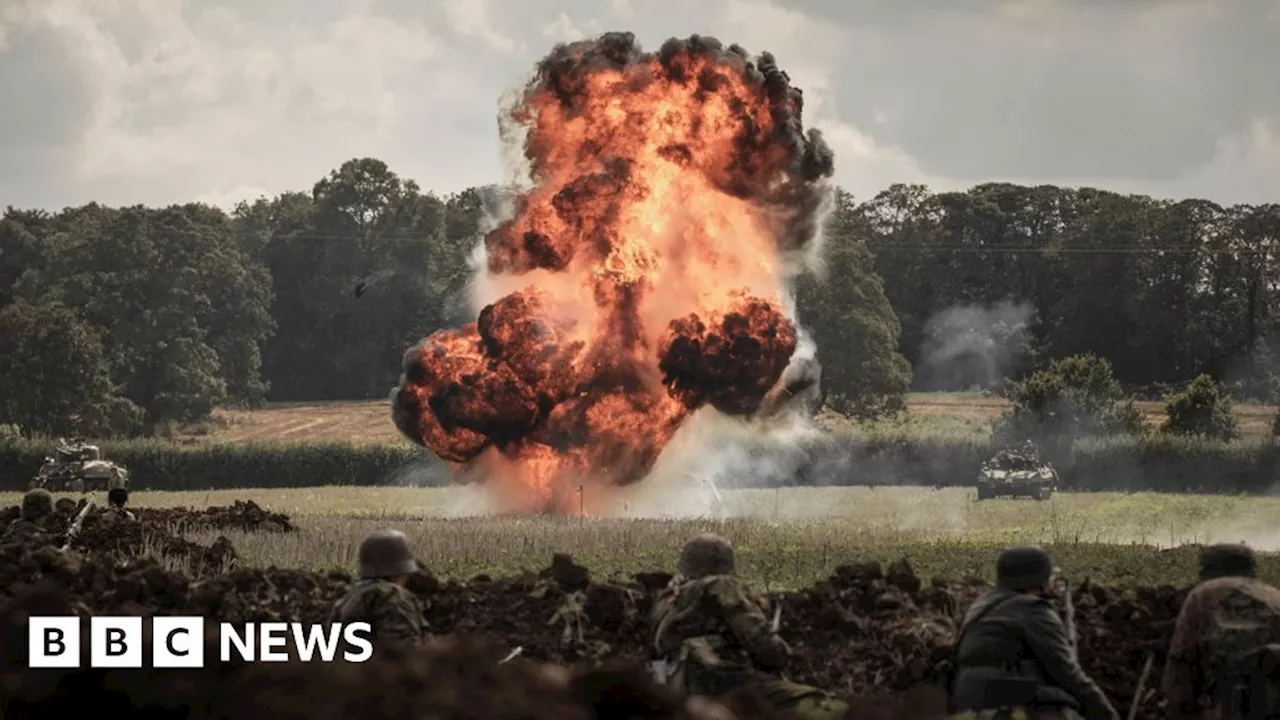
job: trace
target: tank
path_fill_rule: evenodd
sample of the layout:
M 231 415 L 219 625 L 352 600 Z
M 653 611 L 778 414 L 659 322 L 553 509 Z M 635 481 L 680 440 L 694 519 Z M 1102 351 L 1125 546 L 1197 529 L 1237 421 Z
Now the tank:
M 998 451 L 982 465 L 977 482 L 977 500 L 993 499 L 999 497 L 1025 497 L 1041 501 L 1049 499 L 1058 486 L 1058 476 L 1052 465 L 1041 460 L 1034 444 L 1029 441 L 1019 446 L 1006 447 Z
M 68 442 L 61 440 L 52 457 L 47 457 L 29 487 L 34 488 L 43 488 L 53 491 L 85 492 L 92 490 L 108 490 L 112 488 L 128 488 L 128 471 L 124 467 L 101 458 L 100 448 L 78 438 Z

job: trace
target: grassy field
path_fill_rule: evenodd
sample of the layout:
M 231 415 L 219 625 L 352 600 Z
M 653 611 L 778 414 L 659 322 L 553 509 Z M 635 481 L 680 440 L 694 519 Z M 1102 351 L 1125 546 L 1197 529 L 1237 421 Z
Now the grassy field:
M 185 439 L 218 442 L 271 441 L 316 441 L 343 440 L 361 442 L 405 442 L 391 423 L 387 401 L 356 401 L 312 404 L 275 404 L 257 412 L 219 410 L 212 421 L 198 428 L 189 429 L 184 435 Z M 1005 410 L 1007 403 L 1001 398 L 983 396 L 979 393 L 914 393 L 909 396 L 907 417 L 890 425 L 880 425 L 877 429 L 909 429 L 927 433 L 981 435 L 988 433 L 990 422 Z M 1239 404 L 1235 407 L 1244 437 L 1267 437 L 1270 433 L 1270 424 L 1276 409 L 1271 406 Z M 1164 422 L 1164 405 L 1158 402 L 1136 403 L 1152 426 Z M 848 424 L 841 417 L 823 417 L 824 424 L 830 427 Z
M 869 559 L 890 561 L 906 556 L 924 575 L 990 577 L 996 553 L 1007 545 L 1034 542 L 1050 546 L 1062 568 L 1071 574 L 1127 583 L 1190 582 L 1198 554 L 1189 544 L 1244 540 L 1260 550 L 1280 550 L 1280 497 L 1238 497 L 1116 493 L 1060 494 L 1048 503 L 1006 500 L 975 503 L 972 489 L 878 488 L 860 487 L 732 491 L 713 520 L 697 514 L 678 497 L 662 494 L 658 506 L 684 508 L 685 519 L 512 518 L 477 516 L 463 501 L 476 499 L 472 488 L 319 487 L 295 489 L 133 493 L 133 505 L 203 507 L 247 499 L 292 516 L 302 532 L 291 535 L 230 533 L 246 564 L 319 569 L 352 568 L 361 536 L 380 525 L 400 528 L 409 535 L 420 558 L 439 574 L 458 578 L 542 568 L 554 552 L 569 552 L 600 574 L 671 568 L 683 539 L 708 529 L 726 534 L 737 543 L 742 573 L 771 588 L 803 586 L 828 575 L 838 563 Z M 386 401 L 315 404 L 279 404 L 254 412 L 219 411 L 213 421 L 186 433 L 185 441 L 219 443 L 348 441 L 374 443 L 408 443 L 393 429 Z M 974 393 L 912 394 L 906 418 L 861 429 L 871 432 L 887 431 L 980 438 L 1007 406 L 1003 400 Z M 1238 404 L 1237 411 L 1245 437 L 1268 437 L 1274 407 Z M 1138 403 L 1152 425 L 1163 422 L 1163 403 Z M 1280 557 L 1267 558 L 1267 577 L 1280 581 Z M 849 426 L 842 418 L 825 417 L 820 420 L 831 429 Z M 201 532 L 192 538 L 209 543 L 214 537 Z M 1 494 L 6 503 L 17 503 L 17 494 Z
M 1276 550 L 1280 540 L 1275 520 L 1280 514 L 1280 499 L 1110 493 L 1062 494 L 1045 503 L 1011 500 L 974 502 L 971 490 L 932 490 L 916 488 L 840 488 L 731 491 L 725 494 L 725 519 L 635 519 L 458 517 L 467 489 L 371 488 L 333 487 L 300 489 L 190 492 L 136 492 L 130 500 L 135 506 L 200 507 L 247 499 L 292 516 L 302 531 L 293 535 L 228 533 L 247 564 L 320 569 L 353 568 L 360 538 L 375 527 L 397 527 L 409 535 L 419 558 L 439 574 L 463 579 L 480 573 L 499 575 L 544 567 L 553 552 L 567 552 L 603 575 L 672 567 L 682 540 L 707 529 L 725 534 L 737 544 L 741 573 L 771 589 L 801 586 L 827 576 L 837 564 L 858 560 L 890 561 L 906 556 L 925 576 L 990 576 L 996 553 L 1006 545 L 1033 542 L 1048 546 L 1065 572 L 1121 583 L 1186 583 L 1192 579 L 1197 556 L 1195 548 L 1159 549 L 1193 542 L 1246 541 L 1259 550 Z M 1267 558 L 1267 576 L 1280 581 L 1280 558 Z M 211 543 L 212 533 L 195 533 L 191 539 Z M 4 504 L 17 504 L 17 493 L 0 496 Z

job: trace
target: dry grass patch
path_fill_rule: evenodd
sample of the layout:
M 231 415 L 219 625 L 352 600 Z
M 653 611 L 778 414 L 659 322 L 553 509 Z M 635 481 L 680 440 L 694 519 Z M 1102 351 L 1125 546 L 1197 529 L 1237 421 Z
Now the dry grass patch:
M 894 532 L 829 521 L 776 523 L 747 519 L 721 521 L 701 520 L 456 519 L 386 520 L 332 516 L 301 518 L 299 535 L 233 533 L 228 535 L 248 564 L 317 569 L 354 569 L 359 538 L 375 528 L 393 527 L 406 532 L 420 560 L 442 577 L 466 578 L 481 574 L 503 576 L 544 567 L 554 552 L 569 552 L 599 575 L 627 575 L 639 571 L 673 567 L 682 541 L 701 532 L 715 531 L 735 540 L 740 574 L 767 589 L 799 588 L 828 576 L 836 565 L 849 561 L 874 559 L 885 563 L 905 557 L 925 576 L 957 577 L 971 575 L 990 578 L 997 553 L 1007 544 L 979 535 L 967 538 L 941 538 L 917 531 Z M 1116 545 L 1061 541 L 1045 541 L 1060 566 L 1072 576 L 1136 584 L 1185 583 L 1194 578 L 1196 550 L 1185 546 L 1167 552 L 1142 545 Z M 192 534 L 194 541 L 212 542 L 214 533 Z

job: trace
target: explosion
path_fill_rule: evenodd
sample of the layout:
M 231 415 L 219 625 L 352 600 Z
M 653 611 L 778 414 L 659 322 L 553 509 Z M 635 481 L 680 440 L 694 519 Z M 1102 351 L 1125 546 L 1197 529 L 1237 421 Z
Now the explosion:
M 796 257 L 812 249 L 828 194 L 834 159 L 818 131 L 801 128 L 802 95 L 766 52 L 753 63 L 743 49 L 700 36 L 666 42 L 657 53 L 643 53 L 630 33 L 610 33 L 597 39 L 557 46 L 542 63 L 507 119 L 524 129 L 531 187 L 516 199 L 514 215 L 484 237 L 489 281 L 506 293 L 463 328 L 437 331 L 406 353 L 401 384 L 393 393 L 393 415 L 400 432 L 442 458 L 515 480 L 525 511 L 577 512 L 579 484 L 622 486 L 643 478 L 683 420 L 703 406 L 746 417 L 767 412 L 799 341 L 798 330 L 784 310 Z

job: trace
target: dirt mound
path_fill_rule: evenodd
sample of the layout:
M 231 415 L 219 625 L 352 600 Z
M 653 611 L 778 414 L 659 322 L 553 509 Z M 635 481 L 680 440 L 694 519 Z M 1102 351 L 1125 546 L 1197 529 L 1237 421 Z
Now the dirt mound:
M 154 557 L 194 575 L 201 576 L 234 568 L 238 561 L 234 549 L 226 538 L 219 536 L 211 546 L 206 547 L 175 534 L 173 525 L 140 514 L 137 522 L 114 521 L 106 509 L 95 507 L 90 509 L 71 538 L 70 548 L 84 554 L 101 557 L 100 566 L 109 567 L 117 563 L 144 556 Z M 33 541 L 32 548 L 47 546 L 50 551 L 63 545 L 74 525 L 74 519 L 87 502 L 64 499 L 58 501 L 54 513 L 39 524 L 48 532 L 45 537 Z M 16 508 L 9 508 L 0 515 L 0 532 L 17 517 Z M 0 566 L 0 578 L 13 574 L 13 566 Z M 0 552 L 14 553 L 14 548 L 3 548 Z
M 198 576 L 234 569 L 238 561 L 234 548 L 224 537 L 219 536 L 211 546 L 206 547 L 186 539 L 181 533 L 206 530 L 220 531 L 235 530 L 250 532 L 295 532 L 296 528 L 287 515 L 269 512 L 251 501 L 236 501 L 233 505 L 196 510 L 184 508 L 141 508 L 132 510 L 138 522 L 124 522 L 114 519 L 107 507 L 96 504 L 88 511 L 71 540 L 71 548 L 90 554 L 106 554 L 118 562 L 142 556 L 156 557 Z M 57 501 L 54 513 L 40 523 L 49 533 L 51 543 L 60 546 L 88 501 L 63 498 Z M 0 532 L 20 516 L 19 508 L 15 506 L 0 510 Z
M 980 581 L 923 583 L 905 561 L 884 568 L 874 563 L 841 566 L 830 579 L 802 591 L 775 595 L 770 599 L 783 607 L 780 632 L 795 652 L 788 674 L 794 680 L 826 688 L 846 697 L 878 701 L 907 697 L 916 702 L 925 702 L 917 690 L 934 682 L 939 664 L 949 658 L 958 618 L 985 586 Z M 667 573 L 642 573 L 627 585 L 586 581 L 566 556 L 538 575 L 442 583 L 434 592 L 418 591 L 428 603 L 428 619 L 436 633 L 486 634 L 522 648 L 524 655 L 565 664 L 619 657 L 639 660 L 648 654 L 645 619 L 656 592 L 671 578 Z M 1152 677 L 1160 677 L 1162 661 L 1185 590 L 1167 587 L 1124 592 L 1095 584 L 1074 589 L 1081 662 L 1120 708 L 1128 706 L 1147 652 L 1157 653 Z M 1155 718 L 1162 712 L 1155 697 L 1140 709 L 1138 717 Z M 879 702 L 864 707 L 859 718 L 871 711 L 889 712 Z
M 42 584 L 57 589 L 62 604 L 83 613 L 197 614 L 229 622 L 264 621 L 324 622 L 332 604 L 349 588 L 352 578 L 346 574 L 235 567 L 234 550 L 223 537 L 207 548 L 164 534 L 170 526 L 141 522 L 127 528 L 86 522 L 70 554 L 39 542 L 0 545 L 0 606 L 12 618 Z M 788 676 L 868 703 L 858 705 L 858 717 L 922 717 L 923 708 L 893 710 L 889 699 L 905 697 L 918 704 L 928 697 L 917 691 L 932 682 L 939 663 L 949 657 L 957 617 L 983 588 L 979 582 L 922 582 L 904 561 L 884 568 L 874 563 L 845 565 L 814 587 L 770 598 L 782 606 L 781 633 L 795 652 Z M 441 581 L 425 572 L 415 576 L 408 587 L 425 601 L 427 620 L 436 637 L 477 638 L 489 642 L 499 657 L 518 645 L 523 659 L 577 668 L 580 694 L 595 686 L 599 701 L 657 705 L 636 717 L 675 717 L 661 700 L 635 690 L 601 691 L 589 668 L 605 673 L 636 667 L 648 655 L 646 617 L 656 592 L 671 578 L 667 573 L 642 573 L 629 583 L 594 581 L 588 570 L 562 554 L 545 571 L 515 577 Z M 413 657 L 397 665 L 374 664 L 317 670 L 315 676 L 290 676 L 291 687 L 334 689 L 314 717 L 343 717 L 347 709 L 372 706 L 452 718 L 453 708 L 496 707 L 461 691 L 456 700 L 412 699 L 425 678 L 474 673 L 474 686 L 493 689 L 501 676 L 518 687 L 506 701 L 554 709 L 558 717 L 592 717 L 584 699 L 556 699 L 569 690 L 549 690 L 504 665 Z M 1185 591 L 1168 586 L 1127 592 L 1089 584 L 1074 590 L 1081 662 L 1119 707 L 1127 707 L 1147 651 L 1156 653 L 1153 677 L 1159 677 L 1164 652 Z M 257 667 L 236 676 L 238 702 L 271 701 L 273 683 L 294 670 Z M 1158 696 L 1142 706 L 1138 717 L 1154 718 L 1162 714 Z M 28 687 L 26 677 L 11 664 L 7 688 Z M 379 702 L 367 695 L 376 682 L 396 689 Z M 5 653 L 25 652 L 25 639 L 15 645 L 4 640 Z M 97 682 L 85 675 L 75 681 L 78 693 Z M 478 653 L 471 645 L 457 645 L 449 652 Z M 55 614 L 56 603 L 42 608 L 39 614 Z M 58 512 L 64 523 L 75 505 Z M 552 717 L 536 708 L 527 717 Z M 161 555 L 138 559 L 139 550 Z M 159 671 L 148 683 L 171 675 Z
M 183 507 L 173 508 L 130 508 L 138 521 L 145 526 L 163 528 L 165 532 L 216 531 L 236 530 L 247 532 L 295 532 L 297 528 L 286 514 L 268 511 L 252 501 L 235 501 L 232 505 L 209 507 L 202 510 L 195 510 Z M 55 533 L 65 533 L 75 517 L 88 501 L 83 498 L 77 501 L 62 497 L 55 504 L 54 513 L 44 521 L 45 528 Z M 11 506 L 0 510 L 0 532 L 20 516 L 20 507 Z M 101 521 L 107 512 L 107 507 L 98 501 L 82 523 L 87 526 Z
M 185 531 L 211 530 L 216 531 L 235 530 L 249 532 L 293 532 L 298 530 L 287 514 L 268 511 L 252 501 L 236 501 L 230 506 L 209 507 L 202 510 L 194 510 L 183 507 L 175 508 L 138 508 L 133 510 L 140 521 L 157 524 L 168 524 Z
M 780 595 L 784 610 L 781 633 L 799 655 L 792 665 L 792 677 L 853 696 L 899 694 L 917 684 L 931 682 L 938 664 L 949 658 L 958 618 L 985 586 L 977 581 L 921 583 L 905 562 L 898 562 L 884 574 L 876 563 L 841 566 L 830 579 L 804 591 Z M 1143 588 L 1126 592 L 1090 583 L 1073 589 L 1080 661 L 1118 707 L 1128 707 L 1148 651 L 1156 654 L 1152 677 L 1158 678 L 1179 608 L 1188 590 L 1171 587 Z M 1154 697 L 1139 710 L 1138 718 L 1154 718 L 1162 715 Z

